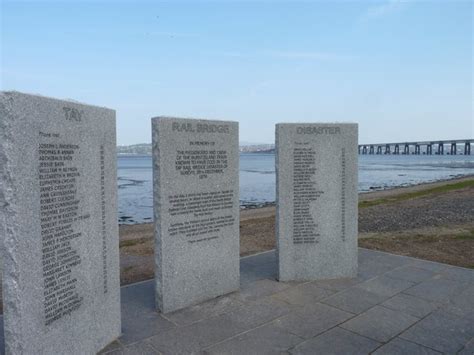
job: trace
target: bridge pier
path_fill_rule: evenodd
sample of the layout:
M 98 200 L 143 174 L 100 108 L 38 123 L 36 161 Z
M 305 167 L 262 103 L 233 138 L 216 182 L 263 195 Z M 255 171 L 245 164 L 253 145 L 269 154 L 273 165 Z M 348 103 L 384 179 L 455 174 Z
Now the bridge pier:
M 438 145 L 438 155 L 444 155 L 444 145 L 441 141 Z
M 411 154 L 416 155 L 434 155 L 432 154 L 441 155 L 445 155 L 445 144 L 446 146 L 446 154 L 456 155 L 458 150 L 458 145 L 464 145 L 464 155 L 471 155 L 471 147 L 474 143 L 474 139 L 459 139 L 457 140 L 431 141 L 418 141 L 399 143 L 395 143 L 362 144 L 358 145 L 358 153 L 364 155 L 370 154 L 371 155 L 378 154 L 376 155 L 386 154 L 401 155 L 399 154 L 407 155 Z M 460 153 L 462 155 L 462 147 Z M 412 145 L 415 148 L 411 148 Z
M 428 155 L 432 155 L 432 144 L 428 144 L 426 148 L 426 154 Z
M 404 150 L 403 154 L 408 155 L 409 155 L 409 146 L 410 145 L 406 144 L 405 143 Z

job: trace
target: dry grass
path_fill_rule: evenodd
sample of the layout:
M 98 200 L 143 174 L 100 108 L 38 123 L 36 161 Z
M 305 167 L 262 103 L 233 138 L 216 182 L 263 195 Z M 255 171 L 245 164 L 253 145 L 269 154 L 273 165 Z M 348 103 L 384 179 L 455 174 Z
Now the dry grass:
M 474 223 L 471 225 L 457 226 L 453 226 L 441 228 L 429 228 L 410 230 L 398 232 L 374 233 L 368 233 L 360 236 L 359 241 L 359 246 L 370 249 L 379 250 L 401 255 L 405 255 L 467 268 L 474 268 Z
M 472 223 L 467 225 L 457 225 L 449 216 L 445 227 L 429 227 L 392 232 L 370 233 L 362 233 L 359 237 L 359 245 L 366 248 L 404 255 L 465 267 L 474 268 L 474 217 Z M 126 284 L 152 278 L 154 270 L 154 262 L 153 223 L 120 227 L 121 283 Z M 435 201 L 439 194 L 444 198 L 471 198 L 469 194 L 459 196 L 459 191 L 468 188 L 471 192 L 474 185 L 474 178 L 465 178 L 455 182 L 438 183 L 425 186 L 419 186 L 365 194 L 360 203 L 362 213 L 369 212 L 363 207 L 377 206 L 381 208 L 392 206 L 392 202 L 398 202 L 397 208 L 404 208 L 404 204 L 431 195 Z M 275 231 L 275 207 L 267 207 L 259 209 L 242 211 L 240 227 L 240 252 L 241 256 L 249 255 L 276 248 Z M 421 210 L 426 214 L 430 210 Z M 394 215 L 390 218 L 401 218 Z

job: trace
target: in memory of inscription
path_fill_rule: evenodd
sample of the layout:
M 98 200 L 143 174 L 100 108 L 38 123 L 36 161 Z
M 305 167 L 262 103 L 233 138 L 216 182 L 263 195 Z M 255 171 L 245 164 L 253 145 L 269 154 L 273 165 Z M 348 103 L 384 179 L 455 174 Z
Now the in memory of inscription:
M 192 175 L 197 176 L 201 179 L 207 178 L 209 175 L 216 174 L 223 174 L 228 165 L 227 151 L 223 150 L 217 150 L 213 149 L 207 150 L 203 149 L 197 150 L 193 150 L 178 150 L 175 163 L 176 170 L 180 172 L 181 175 Z M 211 146 L 215 145 L 215 142 L 190 142 L 190 145 Z
M 91 215 L 79 215 L 80 200 L 77 196 L 77 179 L 82 175 L 75 163 L 75 158 L 80 149 L 80 145 L 64 143 L 48 143 L 48 137 L 59 135 L 39 133 L 41 138 L 38 149 L 39 157 L 40 214 L 40 220 L 42 243 L 42 256 L 44 291 L 44 303 L 45 325 L 48 325 L 81 307 L 83 299 L 77 288 L 77 279 L 74 272 L 76 268 L 82 261 L 77 249 L 74 248 L 74 242 L 82 237 L 82 233 L 74 231 L 77 221 L 88 219 Z
M 238 124 L 234 122 L 157 117 L 152 120 L 153 141 L 154 191 L 156 285 L 156 300 L 158 309 L 165 313 L 177 310 L 236 290 L 239 286 L 239 248 L 238 153 Z
M 218 234 L 223 228 L 234 225 L 235 219 L 231 213 L 234 203 L 234 189 L 208 192 L 200 192 L 184 194 L 173 194 L 168 196 L 169 203 L 169 207 L 168 211 L 171 216 L 190 216 L 187 220 L 170 224 L 168 231 L 170 236 L 185 236 L 189 243 L 193 243 L 218 239 Z M 228 167 L 228 159 L 226 150 L 204 149 L 195 150 L 191 149 L 187 150 L 176 150 L 175 170 L 183 176 L 194 176 L 200 179 L 205 179 L 212 175 L 223 175 Z M 210 141 L 190 141 L 189 146 L 214 146 L 216 142 Z M 229 210 L 229 214 L 224 216 L 213 217 L 214 212 Z M 210 233 L 215 233 L 216 235 L 209 237 L 202 238 L 202 236 Z M 191 130 L 193 126 L 185 126 Z

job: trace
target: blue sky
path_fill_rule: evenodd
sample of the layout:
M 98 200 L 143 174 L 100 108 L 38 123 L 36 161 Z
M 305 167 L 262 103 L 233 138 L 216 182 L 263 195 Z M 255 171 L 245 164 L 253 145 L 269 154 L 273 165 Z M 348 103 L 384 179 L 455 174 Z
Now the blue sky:
M 163 2 L 141 1 L 3 1 L 1 31 L 1 88 L 76 100 L 117 110 L 118 145 L 150 142 L 150 117 L 162 115 L 235 120 L 240 122 L 240 141 L 273 143 L 275 122 L 325 122 L 338 121 L 359 122 L 360 143 L 414 140 L 465 138 L 474 136 L 473 100 L 473 5 L 471 1 L 259 1 L 186 1 Z

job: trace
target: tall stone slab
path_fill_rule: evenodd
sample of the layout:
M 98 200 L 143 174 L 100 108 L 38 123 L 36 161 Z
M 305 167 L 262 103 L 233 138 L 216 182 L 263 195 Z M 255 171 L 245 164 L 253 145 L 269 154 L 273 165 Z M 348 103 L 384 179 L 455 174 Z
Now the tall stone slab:
M 154 190 L 156 304 L 161 312 L 166 313 L 234 291 L 239 288 L 239 179 L 238 123 L 234 122 L 157 117 L 152 120 Z
M 357 124 L 335 124 L 327 123 L 303 124 L 277 124 L 276 129 L 277 210 L 277 241 L 279 281 L 326 279 L 355 276 L 357 272 L 358 195 L 357 191 L 358 179 L 358 129 Z
M 0 97 L 0 227 L 3 267 L 3 291 L 5 346 L 6 354 L 94 354 L 121 334 L 117 205 L 115 111 L 108 109 L 15 92 L 1 92 Z

